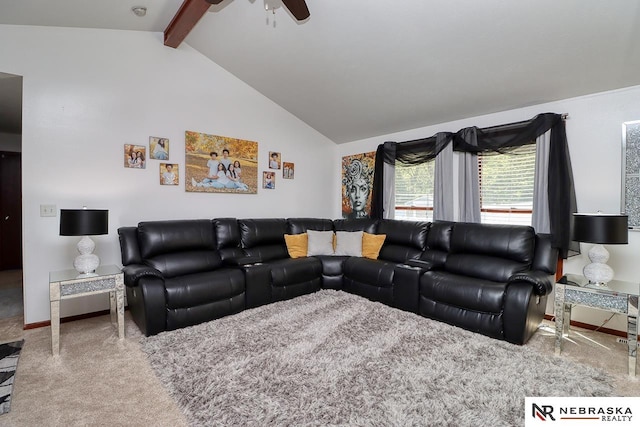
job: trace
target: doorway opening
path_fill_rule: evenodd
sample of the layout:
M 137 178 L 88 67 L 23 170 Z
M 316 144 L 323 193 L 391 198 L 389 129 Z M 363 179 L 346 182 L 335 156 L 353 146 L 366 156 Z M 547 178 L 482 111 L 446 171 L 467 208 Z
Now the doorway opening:
M 22 108 L 23 77 L 0 72 L 0 319 L 17 318 L 22 318 L 24 310 L 23 296 L 22 223 Z

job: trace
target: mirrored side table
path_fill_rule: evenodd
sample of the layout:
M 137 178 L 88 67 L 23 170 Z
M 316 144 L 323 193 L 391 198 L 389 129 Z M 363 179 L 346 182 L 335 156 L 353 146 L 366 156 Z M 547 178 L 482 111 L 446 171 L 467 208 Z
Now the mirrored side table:
M 124 285 L 123 274 L 118 266 L 113 265 L 99 266 L 93 274 L 79 274 L 76 269 L 51 272 L 49 276 L 50 296 L 52 347 L 52 355 L 59 355 L 60 301 L 62 300 L 104 293 L 110 293 L 110 305 L 111 321 L 117 323 L 118 334 L 120 339 L 124 339 Z
M 584 276 L 567 274 L 556 283 L 555 298 L 555 355 L 561 355 L 564 336 L 568 336 L 571 316 L 571 309 L 572 305 L 584 306 L 608 311 L 614 313 L 626 314 L 627 318 L 628 362 L 630 376 L 636 376 L 637 337 L 638 327 L 638 304 L 640 292 L 640 283 L 613 280 L 605 286 L 590 285 Z

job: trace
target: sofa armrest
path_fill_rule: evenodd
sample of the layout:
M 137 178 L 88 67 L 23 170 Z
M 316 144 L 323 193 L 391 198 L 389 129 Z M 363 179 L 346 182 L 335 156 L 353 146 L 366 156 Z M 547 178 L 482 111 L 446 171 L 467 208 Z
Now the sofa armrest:
M 235 258 L 231 258 L 224 261 L 225 265 L 239 267 L 250 265 L 259 264 L 263 262 L 262 258 L 258 256 L 244 256 L 246 257 Z
M 411 267 L 415 267 L 421 269 L 422 273 L 429 271 L 440 269 L 441 265 L 437 263 L 430 261 L 423 260 L 417 259 L 408 259 L 403 264 Z
M 550 294 L 553 289 L 553 284 L 550 276 L 546 272 L 540 271 L 528 271 L 526 272 L 516 273 L 509 278 L 507 283 L 510 285 L 514 283 L 523 282 L 533 286 L 534 294 L 538 296 L 544 296 Z
M 132 264 L 124 267 L 122 270 L 124 274 L 124 281 L 126 286 L 133 287 L 138 286 L 139 280 L 143 277 L 154 277 L 164 279 L 164 277 L 160 271 L 151 267 L 145 265 L 139 264 Z

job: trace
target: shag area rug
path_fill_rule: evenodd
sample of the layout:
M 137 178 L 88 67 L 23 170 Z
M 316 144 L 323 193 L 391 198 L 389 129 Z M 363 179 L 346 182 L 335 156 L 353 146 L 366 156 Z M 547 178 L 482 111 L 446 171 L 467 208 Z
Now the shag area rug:
M 24 340 L 4 344 L 0 344 L 0 415 L 9 412 L 11 401 L 11 396 L 18 360 Z
M 340 291 L 323 290 L 312 294 L 268 305 L 210 322 L 142 339 L 142 346 L 154 370 L 183 411 L 191 425 L 252 426 L 277 425 L 346 425 L 369 426 L 447 425 L 466 426 L 511 426 L 524 424 L 524 396 L 607 396 L 614 392 L 610 378 L 603 372 L 562 359 L 537 353 L 526 346 L 517 346 L 405 312 Z

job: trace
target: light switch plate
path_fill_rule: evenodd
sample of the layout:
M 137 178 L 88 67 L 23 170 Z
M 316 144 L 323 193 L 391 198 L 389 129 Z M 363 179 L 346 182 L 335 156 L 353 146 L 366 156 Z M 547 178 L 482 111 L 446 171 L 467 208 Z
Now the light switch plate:
M 55 217 L 57 216 L 57 212 L 56 205 L 40 205 L 40 216 L 43 217 Z

